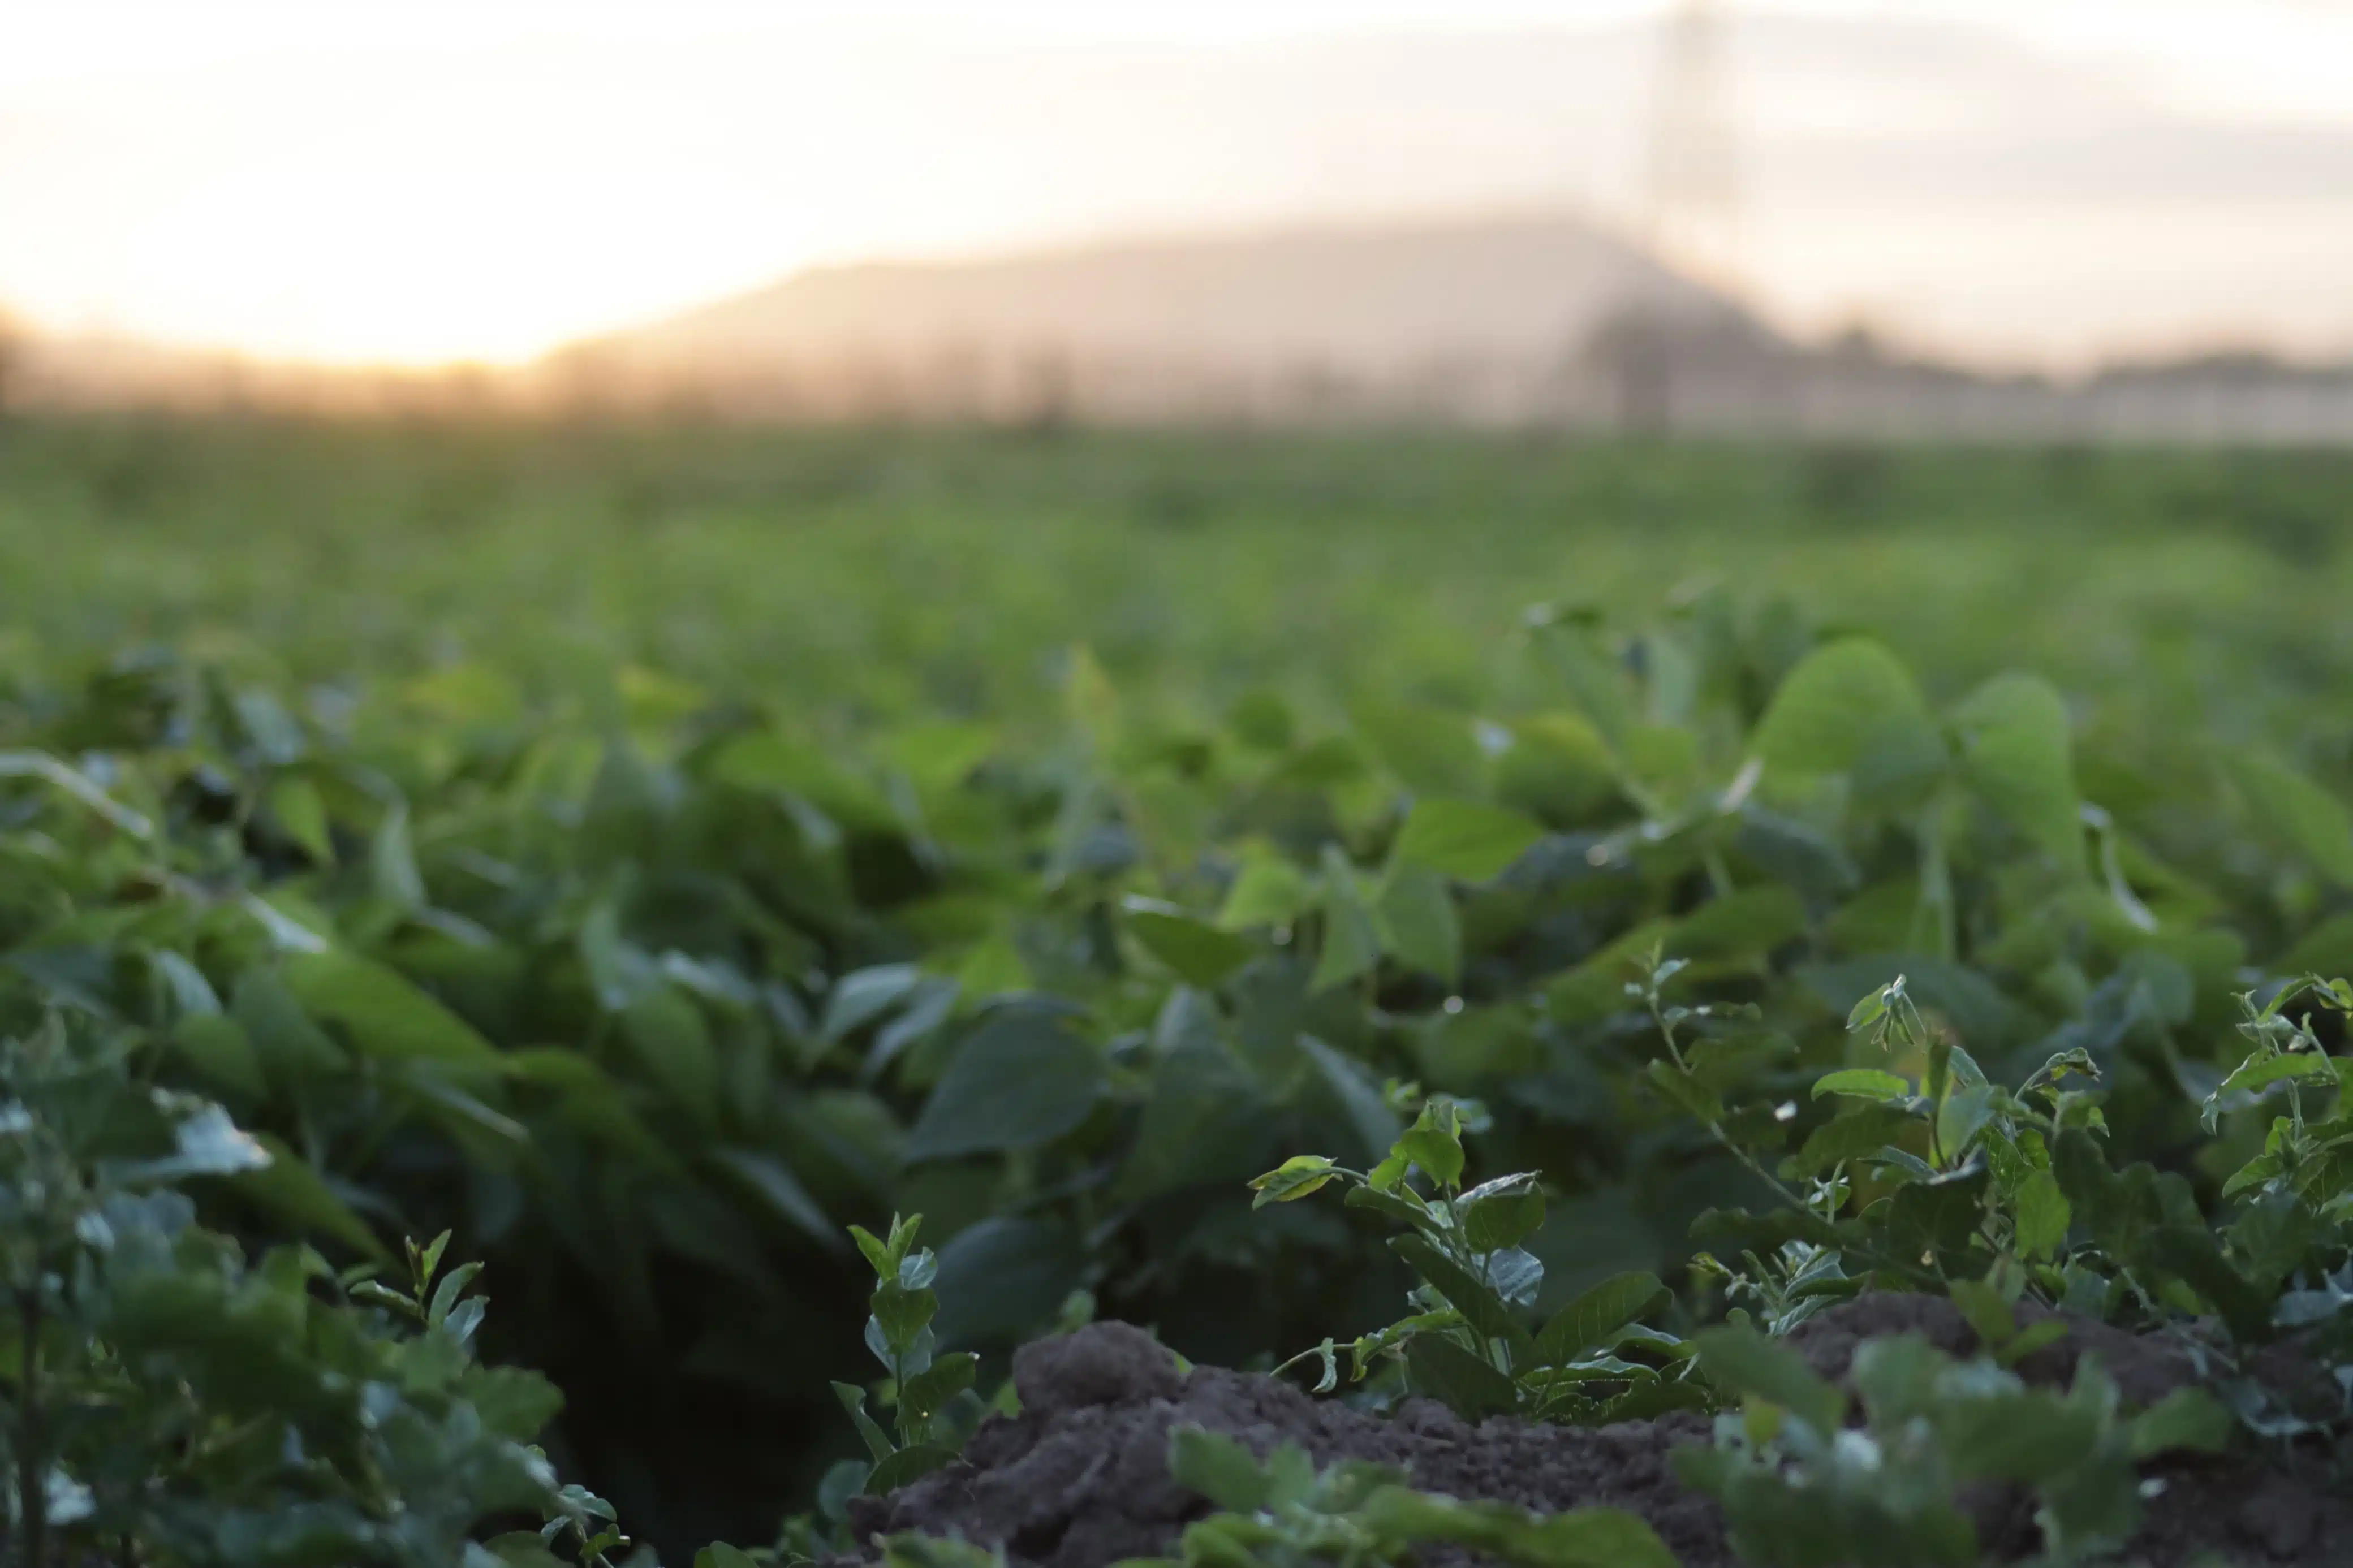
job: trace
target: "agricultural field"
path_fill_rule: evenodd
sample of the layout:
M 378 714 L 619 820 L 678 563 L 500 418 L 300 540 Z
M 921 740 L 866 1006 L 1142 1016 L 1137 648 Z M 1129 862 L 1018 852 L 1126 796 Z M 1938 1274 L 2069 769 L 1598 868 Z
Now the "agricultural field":
M 16 1550 L 37 1563 L 629 1562 L 607 1523 L 706 1568 L 866 1550 L 861 1531 L 976 1524 L 927 1479 L 1013 1390 L 1014 1348 L 1063 1331 L 1023 1375 L 1036 1452 L 1109 1408 L 1161 1443 L 1178 1371 L 1094 1320 L 1142 1325 L 1197 1366 L 1176 1408 L 1210 1410 L 1223 1377 L 1273 1371 L 1369 1420 L 1410 1396 L 1557 1428 L 1572 1446 L 1642 1421 L 1682 1491 L 1438 1501 L 1369 1471 L 1253 1457 L 1180 1427 L 1176 1476 L 1225 1511 L 1147 1548 L 1208 1563 L 1395 1560 L 1414 1546 L 1531 1564 L 2048 1562 L 2317 1562 L 2348 1510 L 2325 1458 L 2353 1390 L 2353 1108 L 2338 1085 L 2353 972 L 2353 458 L 2344 454 L 1603 444 L 1519 437 L 382 426 L 115 419 L 0 425 L 0 1228 L 16 1325 L 0 1338 Z M 1072 1504 L 1012 1549 L 1080 1568 Z M 945 1568 L 986 1552 L 904 1542 L 894 1560 Z M 1388 1425 L 1324 1455 L 1385 1455 Z

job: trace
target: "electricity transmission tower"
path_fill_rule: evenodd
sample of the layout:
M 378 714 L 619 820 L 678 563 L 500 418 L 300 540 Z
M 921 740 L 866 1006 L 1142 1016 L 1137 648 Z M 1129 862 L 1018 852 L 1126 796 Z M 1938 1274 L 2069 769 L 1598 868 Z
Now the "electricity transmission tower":
M 1646 237 L 1656 255 L 1710 283 L 1730 285 L 1739 272 L 1738 174 L 1728 108 L 1724 58 L 1725 18 L 1716 0 L 1676 0 L 1672 15 L 1665 20 L 1650 148 L 1645 218 Z

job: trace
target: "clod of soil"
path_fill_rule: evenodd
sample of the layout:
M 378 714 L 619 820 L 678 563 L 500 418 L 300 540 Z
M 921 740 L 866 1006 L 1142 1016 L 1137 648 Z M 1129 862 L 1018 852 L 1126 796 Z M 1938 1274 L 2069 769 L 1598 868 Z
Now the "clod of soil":
M 1668 1461 L 1674 1447 L 1708 1439 L 1708 1422 L 1691 1415 L 1594 1428 L 1545 1426 L 1499 1416 L 1473 1427 L 1433 1402 L 1410 1401 L 1392 1418 L 1365 1413 L 1263 1376 L 1208 1367 L 1180 1373 L 1171 1354 L 1138 1328 L 1106 1322 L 1017 1352 L 1013 1373 L 1023 1413 L 984 1422 L 962 1459 L 883 1499 L 859 1500 L 851 1519 L 861 1539 L 903 1531 L 961 1536 L 1038 1568 L 1103 1568 L 1125 1557 L 1171 1553 L 1185 1525 L 1209 1510 L 1167 1474 L 1170 1429 L 1187 1423 L 1231 1436 L 1261 1455 L 1289 1440 L 1324 1465 L 1356 1458 L 1401 1467 L 1422 1489 L 1554 1512 L 1592 1504 L 1623 1508 L 1646 1519 L 1687 1568 L 1731 1568 L 1736 1563 L 1714 1503 L 1682 1488 Z M 2324 1458 L 2307 1455 L 2271 1462 L 2241 1454 L 2162 1460 L 2145 1473 L 2162 1481 L 2127 1559 L 2149 1568 L 2186 1568 L 2207 1553 L 2243 1565 L 2320 1565 L 2353 1560 L 2353 1510 L 2327 1489 Z M 1975 1352 L 1975 1335 L 1947 1300 L 1869 1295 L 1819 1315 L 1790 1339 L 1824 1376 L 1842 1377 L 1862 1339 L 1913 1331 L 1956 1355 Z M 2068 1335 L 2020 1364 L 2030 1383 L 2065 1384 L 2083 1353 L 2096 1353 L 2131 1405 L 2149 1404 L 2195 1376 L 2188 1347 L 2072 1319 Z M 1984 1547 L 2001 1562 L 2029 1555 L 2036 1535 L 2023 1495 L 1996 1489 L 1968 1500 Z M 1433 1565 L 1464 1561 L 1460 1552 L 1431 1552 Z

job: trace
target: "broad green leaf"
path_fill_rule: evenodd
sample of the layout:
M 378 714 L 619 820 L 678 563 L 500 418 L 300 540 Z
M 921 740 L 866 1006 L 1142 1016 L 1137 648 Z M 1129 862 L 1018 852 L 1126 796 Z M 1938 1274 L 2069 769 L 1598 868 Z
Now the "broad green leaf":
M 268 1089 L 259 1059 L 243 1028 L 233 1018 L 217 1014 L 184 1016 L 173 1027 L 169 1037 L 174 1049 L 208 1079 L 257 1097 Z
M 2238 1091 L 2257 1092 L 2274 1084 L 2291 1079 L 2308 1080 L 2334 1080 L 2337 1075 L 2335 1061 L 2325 1056 L 2306 1052 L 2252 1057 L 2232 1071 L 2214 1091 L 2218 1095 Z
M 1993 1285 L 1985 1280 L 1956 1279 L 1949 1285 L 1947 1294 L 1986 1347 L 1998 1350 L 2008 1344 L 2019 1332 L 2011 1304 Z
M 1509 1546 L 1511 1561 L 1544 1568 L 1674 1568 L 1676 1558 L 1648 1522 L 1636 1514 L 1612 1508 L 1581 1507 L 1563 1512 L 1536 1516 Z
M 937 1444 L 916 1443 L 899 1449 L 876 1462 L 864 1485 L 868 1495 L 885 1496 L 953 1462 L 956 1458 L 955 1450 Z
M 1419 866 L 1464 881 L 1483 882 L 1498 875 L 1545 837 L 1541 826 L 1514 811 L 1470 801 L 1424 798 L 1414 805 L 1393 850 L 1399 863 Z
M 1385 764 L 1415 794 L 1426 795 L 1480 794 L 1484 789 L 1487 764 L 1473 733 L 1472 721 L 1466 715 L 1432 709 L 1393 704 L 1360 704 L 1352 714 L 1356 730 Z
M 1753 1329 L 1735 1323 L 1704 1331 L 1696 1337 L 1701 1368 L 1717 1385 L 1735 1396 L 1758 1398 L 1780 1406 L 1827 1437 L 1840 1431 L 1846 1406 L 1845 1395 L 1834 1385 L 1816 1376 L 1797 1352 L 1767 1339 Z
M 2130 1450 L 2135 1460 L 2144 1461 L 2164 1453 L 2186 1449 L 2210 1453 L 2223 1451 L 2232 1436 L 2234 1425 L 2231 1413 L 2210 1393 L 2202 1388 L 2177 1388 L 2133 1419 L 2130 1426 Z
M 496 1051 L 468 1023 L 395 971 L 349 952 L 337 950 L 288 956 L 278 972 L 286 990 L 311 1017 L 340 1024 L 358 1049 L 368 1056 L 496 1065 Z
M 906 773 L 918 790 L 931 794 L 951 789 L 962 784 L 996 749 L 996 735 L 990 728 L 979 724 L 924 721 L 898 731 L 884 739 L 877 750 L 892 764 Z
M 724 1543 L 714 1542 L 697 1551 L 691 1568 L 756 1568 L 753 1559 L 737 1548 Z
M 1937 1426 L 1957 1474 L 1966 1479 L 1991 1479 L 2030 1484 L 2063 1473 L 2089 1456 L 2099 1436 L 2099 1419 L 2093 1411 L 2039 1391 L 2009 1395 L 1957 1400 L 1944 1409 Z
M 501 1068 L 512 1081 L 546 1088 L 558 1096 L 555 1112 L 557 1120 L 657 1169 L 682 1174 L 683 1167 L 669 1146 L 656 1139 L 638 1116 L 624 1089 L 596 1060 L 580 1052 L 564 1047 L 537 1047 L 506 1050 L 501 1057 Z
M 1533 1340 L 1496 1289 L 1467 1271 L 1419 1234 L 1392 1237 L 1389 1246 L 1428 1283 L 1438 1290 L 1483 1337 L 1509 1341 L 1516 1348 L 1533 1352 Z
M 2232 774 L 2259 821 L 2275 837 L 2298 852 L 2339 886 L 2353 887 L 2353 816 L 2333 794 L 2278 759 L 2255 752 L 2239 751 L 2229 757 Z
M 1439 1400 L 1467 1420 L 1474 1422 L 1517 1408 L 1518 1394 L 1509 1376 L 1451 1341 L 1434 1333 L 1422 1333 L 1408 1341 L 1405 1350 L 1409 1384 L 1415 1394 Z
M 1795 889 L 1779 884 L 1764 884 L 1737 889 L 1709 900 L 1677 921 L 1664 946 L 1671 955 L 1721 962 L 1758 960 L 1806 933 L 1807 922 L 1803 902 Z
M 1634 717 L 1621 666 L 1596 645 L 1596 638 L 1581 616 L 1546 615 L 1531 619 L 1530 637 L 1561 679 L 1585 718 L 1613 750 L 1621 747 Z
M 978 1359 L 974 1353 L 959 1352 L 939 1356 L 928 1369 L 912 1379 L 900 1390 L 899 1402 L 902 1421 L 911 1413 L 917 1420 L 929 1420 L 950 1400 L 972 1386 L 976 1373 Z
M 1367 1161 L 1388 1150 L 1400 1135 L 1399 1119 L 1384 1100 L 1378 1080 L 1373 1079 L 1363 1064 L 1309 1035 L 1301 1035 L 1295 1044 L 1316 1068 L 1316 1076 L 1356 1138 Z
M 870 966 L 843 974 L 828 992 L 819 1025 L 819 1034 L 826 1041 L 839 1041 L 910 997 L 923 978 L 921 969 L 912 963 Z
M 1545 1326 L 1536 1339 L 1542 1362 L 1556 1365 L 1580 1358 L 1601 1344 L 1609 1335 L 1664 1307 L 1672 1297 L 1656 1276 L 1647 1272 L 1620 1273 L 1592 1287 L 1567 1303 Z
M 1673 1104 L 1700 1122 L 1712 1124 L 1723 1120 L 1725 1109 L 1717 1091 L 1698 1077 L 1684 1071 L 1662 1057 L 1645 1064 L 1645 1076 Z
M 934 1325 L 943 1344 L 1016 1343 L 1050 1329 L 1063 1303 L 1084 1281 L 1089 1258 L 1079 1241 L 1060 1226 L 1025 1216 L 997 1214 L 962 1230 L 939 1248 L 935 1283 L 941 1307 Z
M 1616 1509 L 1582 1507 L 1557 1513 L 1532 1514 L 1504 1504 L 1461 1501 L 1392 1486 L 1381 1488 L 1363 1503 L 1360 1513 L 1373 1528 L 1410 1541 L 1449 1542 L 1470 1549 L 1480 1557 L 1527 1568 L 1676 1568 L 1676 1559 L 1648 1523 L 1638 1516 Z
M 281 775 L 270 784 L 266 795 L 267 808 L 281 830 L 316 863 L 324 867 L 334 863 L 329 821 L 322 795 L 314 782 L 297 773 Z
M 231 1000 L 231 1016 L 243 1029 L 266 1076 L 281 1082 L 321 1077 L 343 1070 L 348 1065 L 345 1053 L 313 1020 L 274 969 L 257 965 L 239 974 Z
M 840 1231 L 814 1198 L 776 1156 L 756 1150 L 723 1148 L 712 1153 L 712 1162 L 737 1177 L 780 1217 L 828 1250 L 840 1250 Z
M 1523 718 L 1511 724 L 1512 744 L 1494 760 L 1494 795 L 1498 804 L 1540 816 L 1582 818 L 1605 807 L 1620 792 L 1618 767 L 1609 747 L 1588 720 L 1577 712 L 1556 711 Z
M 1920 1125 L 1920 1119 L 1893 1104 L 1873 1103 L 1835 1118 L 1814 1131 L 1787 1165 L 1793 1174 L 1802 1177 L 1821 1175 L 1839 1164 L 1874 1152 L 1883 1146 L 1897 1142 L 1908 1129 Z
M 1460 979 L 1463 936 L 1450 885 L 1441 874 L 1425 868 L 1400 865 L 1393 868 L 1383 885 L 1375 910 L 1385 951 L 1406 965 L 1436 976 L 1451 985 Z
M 1954 710 L 1951 721 L 1958 738 L 1961 773 L 1978 795 L 2057 862 L 2079 872 L 2084 866 L 2084 829 L 2073 775 L 2067 714 L 2060 693 L 2041 677 L 2008 673 L 1986 682 Z
M 1533 1175 L 1518 1175 L 1482 1184 L 1457 1201 L 1456 1211 L 1466 1242 L 1473 1252 L 1484 1254 L 1518 1247 L 1542 1226 L 1546 1212 L 1545 1195 Z
M 1191 1186 L 1242 1181 L 1265 1165 L 1268 1131 L 1260 1092 L 1245 1068 L 1215 1036 L 1208 1039 L 1181 1041 L 1155 1064 L 1140 1122 L 1113 1190 L 1121 1202 L 1133 1202 Z
M 1126 928 L 1146 950 L 1189 984 L 1211 990 L 1257 953 L 1257 945 L 1248 940 L 1193 917 L 1173 905 L 1132 896 L 1122 902 Z
M 227 1185 L 292 1226 L 296 1232 L 329 1237 L 370 1258 L 384 1259 L 390 1255 L 373 1231 L 311 1165 L 281 1141 L 265 1132 L 254 1135 L 269 1155 L 269 1164 L 227 1178 Z
M 960 1047 L 908 1138 L 905 1152 L 910 1161 L 942 1159 L 973 1153 L 1034 1147 L 1060 1136 L 1082 1123 L 1098 1103 L 1107 1081 L 1103 1056 L 1095 1047 L 1071 1032 L 1068 1019 L 1030 1008 L 1014 1007 L 989 1018 Z
M 1255 1209 L 1270 1203 L 1290 1202 L 1309 1195 L 1337 1178 L 1339 1173 L 1333 1161 L 1322 1156 L 1302 1155 L 1290 1157 L 1273 1171 L 1256 1178 L 1249 1184 L 1257 1194 L 1252 1205 Z
M 927 1331 L 938 1307 L 936 1293 L 926 1286 L 914 1286 L 894 1279 L 879 1282 L 871 1298 L 872 1317 L 868 1331 L 870 1345 L 878 1334 L 882 1343 L 877 1353 L 890 1365 L 893 1357 L 909 1355 Z M 927 1251 L 917 1254 L 902 1266 L 902 1277 L 921 1279 L 930 1273 L 935 1278 L 935 1263 Z
M 1993 1116 L 1995 1093 L 1989 1085 L 1980 1083 L 1959 1087 L 1948 1094 L 1937 1110 L 1936 1122 L 1938 1149 L 1947 1163 L 1957 1163 L 1977 1135 L 1988 1125 Z
M 1219 1509 L 1241 1513 L 1254 1512 L 1267 1502 L 1270 1483 L 1264 1468 L 1241 1444 L 1229 1436 L 1188 1425 L 1178 1426 L 1170 1433 L 1169 1472 L 1176 1483 L 1202 1496 Z
M 1249 857 L 1235 880 L 1216 921 L 1223 930 L 1237 931 L 1261 926 L 1291 924 L 1314 906 L 1314 890 L 1307 874 L 1290 862 L 1267 853 Z
M 392 1064 L 385 1077 L 417 1096 L 424 1110 L 467 1149 L 470 1157 L 494 1168 L 504 1168 L 516 1152 L 529 1142 L 528 1130 L 450 1078 L 451 1068 L 427 1059 L 411 1058 Z M 488 1085 L 497 1080 L 489 1075 L 468 1074 L 468 1081 Z
M 1458 1135 L 1430 1109 L 1426 1107 L 1413 1126 L 1396 1139 L 1391 1152 L 1418 1167 L 1440 1187 L 1451 1187 L 1460 1182 L 1464 1165 L 1464 1153 Z
M 1371 971 L 1378 963 L 1381 934 L 1374 913 L 1363 896 L 1356 873 L 1338 848 L 1327 846 L 1324 855 L 1323 890 L 1320 905 L 1324 917 L 1323 942 L 1310 985 L 1311 991 L 1321 992 L 1341 985 Z
M 2016 1222 L 2015 1243 L 2021 1254 L 2032 1260 L 2054 1256 L 2064 1241 L 2072 1218 L 2072 1210 L 2054 1176 L 2047 1170 L 2034 1170 L 2021 1181 L 2015 1197 Z
M 1913 1090 L 1908 1080 L 1894 1074 L 1875 1069 L 1857 1068 L 1832 1072 L 1817 1080 L 1811 1090 L 1812 1098 L 1820 1099 L 1827 1093 L 1877 1101 L 1909 1100 Z
M 1816 647 L 1789 674 L 1778 688 L 1752 740 L 1757 753 L 1770 768 L 1802 773 L 1850 773 L 1875 749 L 1891 743 L 1914 744 L 1923 733 L 1933 739 L 1933 725 L 1926 704 L 1908 669 L 1881 644 L 1867 638 L 1849 637 Z
M 651 988 L 632 1000 L 619 1016 L 620 1033 L 646 1081 L 659 1088 L 670 1103 L 708 1127 L 718 1124 L 724 1093 L 719 1054 L 702 1008 L 678 986 L 663 984 Z
M 371 839 L 369 865 L 375 894 L 406 911 L 424 908 L 427 895 L 412 850 L 408 827 L 408 808 L 405 803 L 396 803 L 387 810 Z
M 2237 1340 L 2257 1342 L 2269 1331 L 2273 1305 L 2270 1296 L 2247 1279 L 2223 1255 L 2214 1234 L 2204 1226 L 2168 1222 L 2146 1237 L 2143 1251 L 2157 1266 L 2176 1275 L 2212 1306 Z

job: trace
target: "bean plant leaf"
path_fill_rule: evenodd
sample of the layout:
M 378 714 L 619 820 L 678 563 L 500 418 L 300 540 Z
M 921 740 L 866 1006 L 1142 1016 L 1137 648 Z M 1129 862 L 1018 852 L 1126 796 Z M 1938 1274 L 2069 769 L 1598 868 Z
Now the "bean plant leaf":
M 1825 1095 L 1836 1095 L 1876 1101 L 1895 1101 L 1909 1099 L 1912 1091 L 1910 1081 L 1894 1074 L 1876 1069 L 1860 1068 L 1832 1072 L 1817 1080 L 1811 1089 L 1812 1098 L 1819 1099 Z M 1858 1004 L 1858 1011 L 1876 997 L 1875 992 L 1862 1004 Z
M 1187 984 L 1206 988 L 1215 988 L 1259 951 L 1255 943 L 1207 921 L 1193 918 L 1176 906 L 1130 896 L 1123 904 L 1127 928 L 1145 949 Z
M 2353 887 L 2353 816 L 2334 794 L 2277 758 L 2259 752 L 2239 750 L 2230 754 L 2231 772 L 2258 820 L 2271 835 L 2296 851 L 2340 887 Z
M 1171 1432 L 1168 1461 L 1171 1479 L 1225 1510 L 1251 1513 L 1266 1504 L 1271 1488 L 1264 1468 L 1239 1443 L 1231 1437 L 1194 1426 L 1180 1426 Z
M 911 1162 L 1038 1146 L 1072 1130 L 1087 1118 L 1102 1097 L 1106 1080 L 1104 1063 L 1097 1048 L 1071 1031 L 1067 1019 L 1030 1009 L 1014 1007 L 989 1018 L 962 1045 L 908 1137 L 904 1153 Z
M 1256 1194 L 1252 1207 L 1260 1207 L 1267 1204 L 1289 1202 L 1303 1198 L 1339 1178 L 1340 1173 L 1332 1161 L 1322 1156 L 1302 1155 L 1289 1158 L 1275 1170 L 1254 1179 L 1250 1184 Z
M 1311 991 L 1323 992 L 1356 979 L 1372 970 L 1380 958 L 1381 942 L 1378 922 L 1360 887 L 1356 871 L 1335 847 L 1327 847 L 1324 858 L 1323 889 L 1319 904 L 1324 918 L 1323 942 L 1310 984 Z
M 1467 1420 L 1477 1421 L 1491 1415 L 1509 1413 L 1517 1407 L 1518 1394 L 1510 1376 L 1442 1335 L 1427 1333 L 1415 1336 L 1406 1344 L 1405 1356 L 1410 1385 L 1417 1394 L 1440 1401 Z
M 1465 881 L 1482 882 L 1495 877 L 1544 837 L 1541 826 L 1517 813 L 1500 807 L 1457 799 L 1425 799 L 1415 803 L 1393 850 L 1399 861 Z
M 1836 1386 L 1816 1376 L 1797 1352 L 1768 1340 L 1748 1326 L 1734 1323 L 1704 1331 L 1696 1337 L 1701 1366 L 1710 1378 L 1732 1396 L 1762 1398 L 1810 1424 L 1817 1433 L 1828 1437 L 1841 1430 L 1847 1399 Z
M 1873 1103 L 1836 1118 L 1816 1130 L 1788 1163 L 1791 1173 L 1801 1177 L 1822 1174 L 1836 1165 L 1865 1155 L 1899 1140 L 1908 1130 L 1920 1125 L 1920 1120 L 1897 1104 Z
M 955 1450 L 939 1444 L 917 1443 L 898 1449 L 877 1460 L 863 1487 L 867 1495 L 883 1497 L 956 1460 Z
M 1261 926 L 1290 924 L 1307 911 L 1314 901 L 1311 880 L 1305 872 L 1285 859 L 1260 853 L 1248 858 L 1231 886 L 1215 923 L 1226 931 L 1240 931 Z
M 1419 1235 L 1392 1237 L 1389 1246 L 1484 1337 L 1501 1340 L 1533 1352 L 1533 1340 L 1497 1289 L 1474 1276 Z
M 1672 1297 L 1657 1277 L 1648 1272 L 1620 1273 L 1588 1289 L 1558 1310 L 1536 1337 L 1541 1362 L 1556 1365 L 1583 1357 L 1621 1329 L 1639 1321 L 1664 1306 Z
M 752 1149 L 724 1148 L 714 1152 L 712 1160 L 744 1183 L 778 1216 L 828 1250 L 840 1250 L 839 1227 L 790 1170 L 774 1154 Z
M 1384 881 L 1376 907 L 1384 951 L 1406 964 L 1453 984 L 1459 980 L 1462 957 L 1462 932 L 1451 893 L 1444 876 L 1427 868 L 1400 865 Z
M 1851 637 L 1825 644 L 1807 656 L 1783 680 L 1753 736 L 1753 747 L 1767 766 L 1807 774 L 1851 772 L 1873 748 L 1934 732 L 1927 708 L 1908 669 L 1881 644 L 1863 637 Z
M 1961 773 L 1972 789 L 1991 807 L 2059 863 L 2079 872 L 2084 866 L 2084 833 L 2073 773 L 2066 708 L 2057 689 L 2041 677 L 2015 673 L 1998 676 L 1981 686 L 1953 710 L 1952 722 L 1958 739 Z
M 346 951 L 290 954 L 279 971 L 285 990 L 311 1017 L 339 1024 L 360 1052 L 372 1057 L 496 1065 L 496 1053 L 486 1039 L 448 1008 L 394 970 Z
M 1533 1176 L 1519 1175 L 1484 1184 L 1457 1200 L 1456 1212 L 1471 1250 L 1483 1254 L 1517 1247 L 1542 1226 L 1546 1211 L 1545 1196 Z

